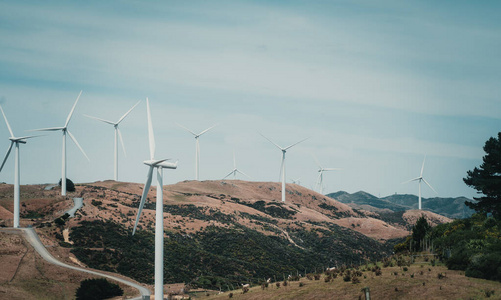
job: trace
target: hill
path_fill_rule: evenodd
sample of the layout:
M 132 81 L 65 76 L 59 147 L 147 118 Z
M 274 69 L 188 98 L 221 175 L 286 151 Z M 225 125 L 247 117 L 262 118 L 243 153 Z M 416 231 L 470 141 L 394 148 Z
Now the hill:
M 243 282 L 256 282 L 262 278 L 324 269 L 328 266 L 356 263 L 385 257 L 392 252 L 392 240 L 408 235 L 410 227 L 421 212 L 414 211 L 393 215 L 385 215 L 353 209 L 347 205 L 297 185 L 287 185 L 287 203 L 281 203 L 280 183 L 231 181 L 186 181 L 164 187 L 165 265 L 167 283 L 184 282 L 194 286 L 225 289 Z M 43 185 L 22 186 L 21 226 L 34 225 L 45 245 L 56 246 L 49 248 L 53 255 L 65 259 L 67 263 L 77 263 L 98 269 L 120 273 L 144 283 L 151 283 L 153 272 L 153 244 L 155 188 L 151 188 L 136 235 L 131 235 L 143 184 L 105 181 L 76 185 L 76 191 L 68 196 L 84 198 L 84 206 L 75 214 L 75 218 L 60 218 L 72 205 L 72 200 L 58 196 L 58 191 L 47 191 Z M 8 211 L 12 210 L 12 186 L 0 184 L 0 206 Z M 429 212 L 424 212 L 432 223 L 443 223 L 451 220 Z M 7 225 L 12 222 L 8 217 L 1 221 Z
M 418 209 L 418 197 L 414 195 L 402 194 L 396 194 L 381 198 L 375 196 L 365 192 L 361 191 L 352 194 L 342 191 L 329 194 L 327 196 L 346 204 L 353 208 L 385 213 L 391 212 L 395 212 Z M 435 197 L 433 198 L 422 198 L 422 206 L 424 210 L 430 211 L 453 219 L 458 218 L 463 218 L 471 216 L 475 212 L 464 205 L 464 201 L 474 201 L 465 197 L 449 198 L 443 198 Z

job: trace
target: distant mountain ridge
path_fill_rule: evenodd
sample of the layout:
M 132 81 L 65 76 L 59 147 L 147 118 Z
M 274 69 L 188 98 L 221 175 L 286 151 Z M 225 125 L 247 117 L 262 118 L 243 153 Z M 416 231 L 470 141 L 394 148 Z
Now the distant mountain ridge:
M 352 207 L 356 209 L 362 209 L 377 212 L 396 212 L 410 210 L 418 209 L 418 196 L 407 194 L 396 194 L 380 198 L 363 191 L 359 191 L 353 194 L 343 191 L 327 194 L 327 196 Z M 435 198 L 422 198 L 422 204 L 423 210 L 427 210 L 450 218 L 465 218 L 471 216 L 474 212 L 465 205 L 464 202 L 473 200 L 465 197 L 447 198 L 433 197 Z

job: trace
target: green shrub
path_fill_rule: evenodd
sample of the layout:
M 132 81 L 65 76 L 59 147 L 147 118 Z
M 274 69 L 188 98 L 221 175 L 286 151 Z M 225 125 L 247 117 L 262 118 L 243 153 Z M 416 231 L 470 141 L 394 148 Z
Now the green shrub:
M 95 300 L 106 299 L 114 297 L 123 295 L 123 290 L 116 284 L 110 282 L 103 278 L 97 279 L 87 279 L 82 281 L 79 287 L 76 292 L 76 300 Z

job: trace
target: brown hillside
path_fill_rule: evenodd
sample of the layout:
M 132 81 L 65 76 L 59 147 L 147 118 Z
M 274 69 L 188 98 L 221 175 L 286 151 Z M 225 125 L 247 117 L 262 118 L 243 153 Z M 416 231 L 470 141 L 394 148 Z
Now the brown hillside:
M 234 218 L 241 224 L 269 235 L 279 235 L 289 239 L 286 229 L 301 226 L 306 228 L 323 227 L 322 224 L 332 223 L 351 229 L 378 240 L 385 240 L 402 237 L 409 234 L 408 229 L 423 212 L 433 225 L 451 221 L 447 218 L 427 211 L 411 211 L 404 213 L 402 222 L 393 224 L 380 220 L 377 213 L 355 210 L 347 205 L 298 185 L 287 184 L 287 203 L 281 203 L 281 183 L 232 180 L 220 181 L 185 181 L 170 185 L 164 186 L 164 203 L 167 208 L 165 214 L 165 230 L 188 233 L 198 231 L 210 225 L 229 227 L 219 216 L 228 216 Z M 22 219 L 21 225 L 25 226 L 30 224 L 51 221 L 73 206 L 72 197 L 84 197 L 84 205 L 75 218 L 69 220 L 70 228 L 83 220 L 112 220 L 132 229 L 136 217 L 138 204 L 142 193 L 143 184 L 109 181 L 77 185 L 75 193 L 69 193 L 67 198 L 59 196 L 59 188 L 46 191 L 44 185 L 22 186 L 22 199 L 21 216 L 28 216 L 30 212 L 37 212 L 44 217 L 33 219 Z M 0 188 L 0 217 L 8 222 L 12 217 L 12 185 L 2 184 Z M 154 203 L 156 196 L 156 187 L 151 187 L 148 196 L 148 200 L 140 220 L 140 228 L 154 228 Z M 202 211 L 206 218 L 184 216 L 175 212 L 175 207 L 191 205 Z M 265 206 L 290 215 L 288 216 L 272 215 L 254 207 L 260 203 Z M 263 226 L 263 222 L 257 222 L 256 218 L 275 220 Z

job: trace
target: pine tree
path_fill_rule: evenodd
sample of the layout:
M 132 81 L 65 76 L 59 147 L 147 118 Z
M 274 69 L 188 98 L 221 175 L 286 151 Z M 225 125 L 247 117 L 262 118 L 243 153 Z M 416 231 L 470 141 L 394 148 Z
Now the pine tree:
M 466 184 L 478 191 L 478 193 L 484 195 L 481 197 L 475 197 L 476 203 L 467 201 L 464 204 L 480 213 L 491 213 L 498 220 L 501 216 L 501 131 L 498 135 L 498 138 L 492 137 L 486 141 L 484 148 L 483 148 L 486 154 L 483 158 L 483 163 L 477 168 L 476 166 L 474 169 L 467 172 L 467 177 L 463 179 Z
M 419 251 L 424 249 L 422 243 L 424 241 L 427 234 L 431 229 L 431 225 L 428 222 L 424 215 L 422 215 L 417 221 L 413 228 L 412 229 L 412 236 L 413 244 L 416 246 L 412 247 Z

